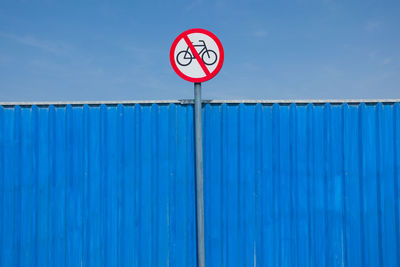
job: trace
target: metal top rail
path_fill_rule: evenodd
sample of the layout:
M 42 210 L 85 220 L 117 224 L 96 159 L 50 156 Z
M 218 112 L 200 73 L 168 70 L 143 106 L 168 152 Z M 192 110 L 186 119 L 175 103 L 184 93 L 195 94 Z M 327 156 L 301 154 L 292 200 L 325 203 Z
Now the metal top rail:
M 238 104 L 242 103 L 247 104 L 279 104 L 323 104 L 327 103 L 336 104 L 342 104 L 346 103 L 351 104 L 357 104 L 364 103 L 368 104 L 385 103 L 395 103 L 400 102 L 400 99 L 315 99 L 293 100 L 290 99 L 286 100 L 202 100 L 202 104 Z M 51 105 L 60 106 L 71 105 L 75 106 L 84 105 L 116 105 L 120 104 L 124 105 L 145 104 L 194 104 L 194 99 L 184 99 L 182 100 L 126 100 L 120 101 L 116 100 L 110 101 L 49 101 L 27 102 L 0 102 L 0 106 L 34 106 L 32 105 L 41 106 L 47 106 Z

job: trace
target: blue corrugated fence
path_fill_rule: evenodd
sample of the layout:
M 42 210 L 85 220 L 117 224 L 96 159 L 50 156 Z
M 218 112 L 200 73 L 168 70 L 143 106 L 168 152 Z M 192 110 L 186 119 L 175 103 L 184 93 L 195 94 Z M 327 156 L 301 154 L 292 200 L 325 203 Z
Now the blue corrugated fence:
M 209 266 L 400 266 L 399 192 L 400 188 L 400 103 L 352 104 L 242 104 L 204 104 L 203 112 L 205 199 L 206 261 Z M 196 266 L 193 106 L 189 104 L 121 104 L 116 105 L 0 106 L 0 266 Z

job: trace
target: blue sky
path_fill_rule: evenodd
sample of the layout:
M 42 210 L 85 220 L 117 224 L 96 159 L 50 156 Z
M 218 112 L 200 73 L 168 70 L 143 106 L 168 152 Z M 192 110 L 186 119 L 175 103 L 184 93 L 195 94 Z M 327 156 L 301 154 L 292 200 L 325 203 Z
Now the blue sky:
M 212 99 L 299 99 L 400 98 L 400 1 L 305 0 L 247 1 L 218 0 L 176 1 L 155 0 L 141 1 L 60 1 L 56 0 L 38 1 L 0 0 L 0 101 L 44 101 L 186 99 L 193 97 L 193 85 L 179 78 L 173 71 L 169 62 L 169 49 L 176 36 L 189 28 L 205 28 L 216 34 L 224 45 L 225 61 L 222 70 L 214 79 L 203 84 L 203 98 Z

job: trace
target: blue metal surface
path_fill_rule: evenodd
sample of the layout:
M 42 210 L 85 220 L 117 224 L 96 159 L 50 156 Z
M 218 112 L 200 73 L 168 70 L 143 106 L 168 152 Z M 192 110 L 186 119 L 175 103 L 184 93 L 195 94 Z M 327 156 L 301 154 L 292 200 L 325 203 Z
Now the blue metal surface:
M 400 188 L 400 103 L 291 105 L 245 104 L 208 104 L 203 107 L 203 114 L 206 257 L 207 266 L 400 266 L 399 192 Z M 193 106 L 180 104 L 154 105 L 51 106 L 0 106 L 0 266 L 196 266 Z

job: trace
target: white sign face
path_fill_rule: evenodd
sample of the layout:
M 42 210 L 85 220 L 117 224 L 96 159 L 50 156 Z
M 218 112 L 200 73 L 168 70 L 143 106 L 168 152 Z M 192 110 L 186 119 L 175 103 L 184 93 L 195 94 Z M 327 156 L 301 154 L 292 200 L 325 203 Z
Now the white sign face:
M 170 55 L 171 64 L 178 75 L 184 79 L 193 82 L 201 82 L 206 81 L 214 77 L 222 67 L 224 56 L 222 44 L 214 34 L 202 29 L 193 29 L 183 33 L 177 37 L 171 48 Z

